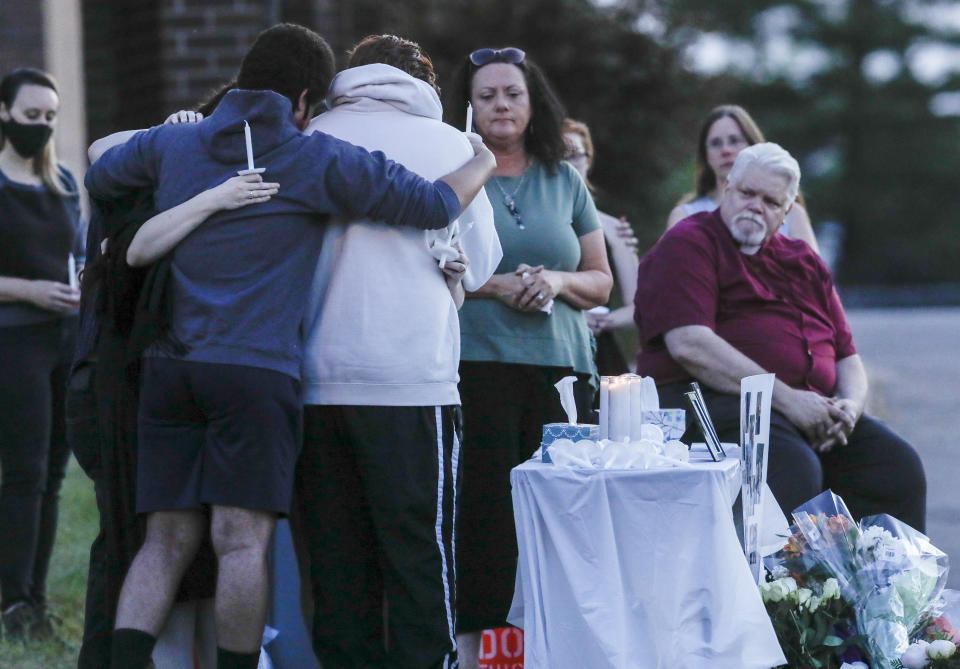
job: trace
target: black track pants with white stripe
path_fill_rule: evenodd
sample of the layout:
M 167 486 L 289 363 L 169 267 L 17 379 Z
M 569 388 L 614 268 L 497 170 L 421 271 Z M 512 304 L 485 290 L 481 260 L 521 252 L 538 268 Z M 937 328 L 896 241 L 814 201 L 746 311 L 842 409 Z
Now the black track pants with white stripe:
M 451 668 L 457 666 L 454 633 L 455 570 L 453 541 L 461 422 L 459 406 L 416 407 L 305 406 L 304 445 L 297 467 L 297 499 L 301 540 L 309 556 L 314 609 L 313 640 L 315 653 L 326 669 L 387 667 L 398 669 Z

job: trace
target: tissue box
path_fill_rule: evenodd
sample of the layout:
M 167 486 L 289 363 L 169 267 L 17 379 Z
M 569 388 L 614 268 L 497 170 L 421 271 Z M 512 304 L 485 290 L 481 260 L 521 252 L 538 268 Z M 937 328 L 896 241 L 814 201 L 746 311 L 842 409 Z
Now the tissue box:
M 543 426 L 541 446 L 542 461 L 546 463 L 552 462 L 549 457 L 548 448 L 551 443 L 556 440 L 562 438 L 570 439 L 572 441 L 577 441 L 586 439 L 595 441 L 599 440 L 599 425 L 593 424 L 550 423 Z
M 648 423 L 660 427 L 663 432 L 666 441 L 673 440 L 679 440 L 686 430 L 685 417 L 685 409 L 661 409 L 656 411 L 645 411 L 643 415 L 643 423 Z

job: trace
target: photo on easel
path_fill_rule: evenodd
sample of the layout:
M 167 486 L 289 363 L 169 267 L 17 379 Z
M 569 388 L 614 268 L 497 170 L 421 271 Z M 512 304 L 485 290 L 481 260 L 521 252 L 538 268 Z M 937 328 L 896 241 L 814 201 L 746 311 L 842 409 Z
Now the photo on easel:
M 684 393 L 705 441 L 706 446 L 713 460 L 717 463 L 726 456 L 725 452 L 720 442 L 702 396 L 696 383 L 691 383 L 692 390 Z

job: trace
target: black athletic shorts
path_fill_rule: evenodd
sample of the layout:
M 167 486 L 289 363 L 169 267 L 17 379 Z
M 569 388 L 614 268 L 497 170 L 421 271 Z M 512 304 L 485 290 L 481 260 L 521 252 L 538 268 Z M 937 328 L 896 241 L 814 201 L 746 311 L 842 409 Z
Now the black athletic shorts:
M 148 357 L 144 359 L 138 420 L 137 511 L 142 514 L 155 511 L 199 508 L 205 505 L 228 506 L 287 514 L 291 503 L 294 469 L 301 442 L 302 422 L 299 381 L 283 373 L 258 367 Z

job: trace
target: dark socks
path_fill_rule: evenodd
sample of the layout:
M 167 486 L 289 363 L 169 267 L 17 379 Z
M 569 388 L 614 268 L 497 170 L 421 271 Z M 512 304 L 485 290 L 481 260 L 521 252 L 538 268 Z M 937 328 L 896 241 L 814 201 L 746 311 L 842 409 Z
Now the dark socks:
M 146 632 L 130 628 L 118 628 L 113 631 L 111 655 L 111 669 L 144 669 L 150 664 L 152 652 L 156 642 L 156 638 Z
M 238 653 L 217 647 L 217 669 L 256 669 L 259 663 L 259 659 L 260 653 L 259 649 L 252 653 Z

